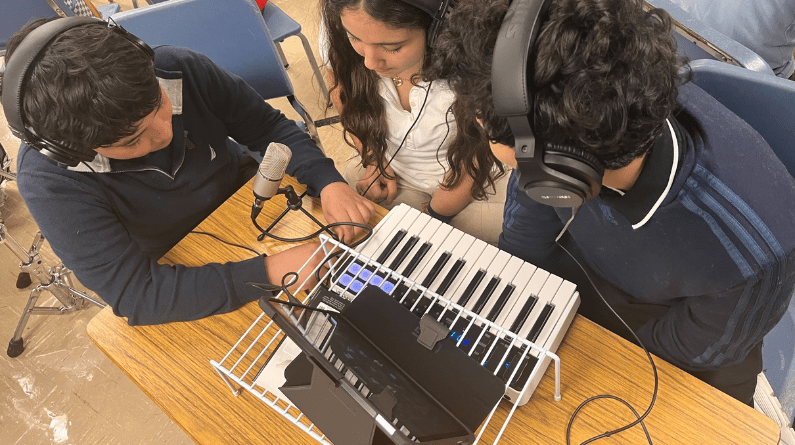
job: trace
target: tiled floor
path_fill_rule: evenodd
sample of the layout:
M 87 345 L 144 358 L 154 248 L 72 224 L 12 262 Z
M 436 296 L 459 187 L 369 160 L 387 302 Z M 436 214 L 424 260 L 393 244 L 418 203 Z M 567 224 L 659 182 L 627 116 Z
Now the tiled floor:
M 86 309 L 59 316 L 32 316 L 23 335 L 26 345 L 25 351 L 17 358 L 8 358 L 5 353 L 0 354 L 0 443 L 26 445 L 57 444 L 101 445 L 154 444 L 180 445 L 194 443 L 148 397 L 86 337 L 86 324 L 99 309 L 89 304 Z M 18 291 L 16 284 L 20 261 L 8 248 L 0 247 L 0 340 L 10 341 L 32 287 Z M 299 39 L 291 36 L 282 45 L 290 64 L 288 71 L 296 89 L 296 96 L 310 111 L 314 119 L 326 117 L 319 91 Z M 14 182 L 8 182 L 3 185 L 0 213 L 9 235 L 27 250 L 38 230 L 19 195 Z M 318 9 L 311 0 L 271 0 L 302 25 L 303 31 L 312 43 L 316 42 Z M 340 130 L 333 127 L 322 127 L 320 133 L 326 153 L 338 160 L 345 160 L 351 150 L 340 142 Z M 0 142 L 14 159 L 20 142 L 8 132 L 4 116 L 0 112 Z M 58 262 L 46 242 L 41 250 L 44 260 L 52 266 Z M 57 301 L 45 292 L 38 305 L 57 305 Z M 286 101 L 273 101 L 274 105 L 295 117 Z M 132 7 L 132 0 L 118 1 L 125 10 Z M 138 5 L 144 5 L 146 0 L 138 0 Z

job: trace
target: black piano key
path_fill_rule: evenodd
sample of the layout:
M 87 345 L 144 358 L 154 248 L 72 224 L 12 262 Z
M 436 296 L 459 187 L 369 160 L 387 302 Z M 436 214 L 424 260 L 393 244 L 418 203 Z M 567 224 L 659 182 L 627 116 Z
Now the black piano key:
M 530 294 L 532 295 L 528 296 L 521 310 L 513 322 L 509 330 L 514 334 L 518 333 L 521 328 L 534 307 L 538 300 L 538 296 Z
M 459 311 L 452 307 L 448 307 L 441 319 L 440 322 L 453 331 L 454 329 L 454 325 L 453 323 L 456 317 L 459 313 Z M 460 320 L 465 320 L 468 324 L 469 318 L 465 315 L 458 319 Z M 438 304 L 436 305 L 439 306 L 439 313 L 440 315 L 444 308 L 442 305 Z M 438 318 L 439 315 L 436 316 Z
M 436 278 L 441 272 L 447 262 L 451 257 L 451 252 L 444 252 L 437 260 L 421 284 L 427 288 Z
M 402 240 L 406 236 L 407 232 L 405 229 L 401 229 L 395 234 L 386 247 L 379 255 L 376 261 L 381 264 L 388 258 L 397 246 Z
M 482 315 L 481 312 L 494 292 L 501 281 L 499 277 L 494 276 L 489 282 L 474 305 L 472 312 Z
M 414 314 L 420 317 L 424 315 L 429 306 L 433 300 L 427 296 L 423 296 L 418 301 L 416 306 L 413 311 Z
M 550 317 L 553 311 L 555 306 L 549 303 L 547 303 L 542 310 L 541 313 L 529 332 L 526 337 L 526 339 L 532 342 L 535 342 L 544 326 Z
M 508 284 L 503 290 L 489 313 L 486 318 L 491 322 L 495 321 L 495 320 L 502 310 L 515 289 L 515 286 L 512 284 Z
M 523 387 L 536 365 L 538 359 L 529 353 L 529 350 L 522 359 L 522 354 L 524 354 L 525 348 L 513 347 L 501 369 L 497 375 L 504 381 L 510 384 L 510 387 L 517 391 L 521 391 Z M 518 370 L 514 376 L 513 380 L 509 382 L 510 377 L 518 367 Z
M 463 350 L 469 354 L 471 358 L 480 363 L 485 359 L 485 355 L 491 347 L 492 343 L 495 342 L 496 338 L 494 334 L 487 330 L 484 332 L 481 326 L 473 324 L 466 336 L 465 334 L 465 339 L 471 339 L 472 342 L 477 341 L 477 344 L 473 350 L 471 345 L 465 346 Z M 481 338 L 478 340 L 478 335 Z
M 497 343 L 486 361 L 484 365 L 489 371 L 494 372 L 498 365 L 503 362 L 503 357 L 508 348 L 509 342 L 503 338 L 498 338 Z
M 455 279 L 465 265 L 466 261 L 462 259 L 458 259 L 454 264 L 450 270 L 447 275 L 440 284 L 436 292 L 440 295 L 444 296 Z
M 458 344 L 458 347 L 468 354 L 476 361 L 481 362 L 485 354 L 488 350 L 495 339 L 495 335 L 488 331 L 484 332 L 482 337 L 483 327 L 474 322 L 470 327 L 470 317 L 460 317 L 450 330 L 449 336 Z M 474 341 L 478 341 L 473 350 Z M 478 336 L 481 336 L 479 341 Z
M 419 237 L 413 235 L 406 243 L 388 267 L 395 272 L 400 265 L 419 240 Z
M 403 271 L 402 275 L 406 277 L 410 276 L 428 252 L 432 246 L 432 244 L 428 242 L 424 242 L 420 247 L 417 252 L 409 263 Z
M 451 326 L 450 329 L 449 337 L 457 342 L 463 336 L 465 331 L 471 320 L 468 316 L 464 315 L 457 319 L 453 325 L 452 321 L 457 314 L 450 313 L 450 311 L 447 312 L 444 318 L 447 322 L 443 324 L 447 326 Z M 474 322 L 470 330 L 478 328 Z
M 411 308 L 420 296 L 420 292 L 415 289 L 411 289 L 403 283 L 397 285 L 394 293 L 392 294 L 394 298 L 398 301 L 402 303 L 402 305 L 408 309 L 412 309 Z
M 438 320 L 444 311 L 444 315 L 439 321 L 443 324 L 449 328 L 452 324 L 455 317 L 459 313 L 454 306 L 442 302 L 437 300 L 437 302 L 433 304 L 432 308 L 428 312 L 429 315 Z
M 471 282 L 467 286 L 458 301 L 457 304 L 463 307 L 465 307 L 468 301 L 471 297 L 477 287 L 485 276 L 486 272 L 484 269 L 480 269 L 474 276 Z

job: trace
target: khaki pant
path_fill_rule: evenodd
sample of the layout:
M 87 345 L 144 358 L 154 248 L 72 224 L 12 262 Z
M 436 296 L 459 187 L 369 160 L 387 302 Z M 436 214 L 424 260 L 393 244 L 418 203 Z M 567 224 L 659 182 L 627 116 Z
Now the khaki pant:
M 495 184 L 496 192 L 490 193 L 487 201 L 473 201 L 453 218 L 451 225 L 460 230 L 496 246 L 502 229 L 503 213 L 507 183 L 510 171 L 498 179 Z M 427 189 L 418 187 L 398 177 L 397 181 L 398 189 L 396 197 L 391 204 L 381 202 L 377 203 L 388 209 L 403 203 L 417 209 L 421 209 L 421 203 L 429 202 L 437 188 Z M 357 156 L 349 161 L 343 174 L 346 181 L 355 189 L 357 182 L 366 171 L 361 165 L 361 158 Z

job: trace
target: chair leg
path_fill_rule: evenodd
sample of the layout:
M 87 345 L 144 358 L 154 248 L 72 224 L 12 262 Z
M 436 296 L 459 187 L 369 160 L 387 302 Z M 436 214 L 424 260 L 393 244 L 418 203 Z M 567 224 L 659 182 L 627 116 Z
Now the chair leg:
M 274 42 L 281 61 L 285 69 L 288 69 L 289 65 L 289 62 L 288 62 L 281 46 L 281 42 L 275 41 Z
M 331 104 L 330 97 L 328 90 L 323 78 L 316 60 L 314 56 L 310 45 L 308 39 L 301 33 L 297 33 L 301 40 L 308 59 L 321 90 L 322 93 L 328 107 Z

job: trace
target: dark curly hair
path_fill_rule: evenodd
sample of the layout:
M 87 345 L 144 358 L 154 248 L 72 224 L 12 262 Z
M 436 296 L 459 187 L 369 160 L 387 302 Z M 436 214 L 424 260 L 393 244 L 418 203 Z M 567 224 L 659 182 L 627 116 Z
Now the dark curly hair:
M 160 106 L 161 92 L 155 73 L 153 61 L 142 51 L 101 21 L 96 23 L 79 26 L 68 30 L 57 36 L 29 69 L 29 76 L 22 93 L 22 107 L 27 123 L 42 137 L 89 150 L 111 145 L 134 134 L 137 129 L 136 124 Z M 53 19 L 38 19 L 28 23 L 9 40 L 5 57 L 7 65 L 21 41 L 35 29 Z
M 532 92 L 534 99 L 534 127 L 536 134 L 553 144 L 568 144 L 594 154 L 609 169 L 620 169 L 648 151 L 662 131 L 665 119 L 673 112 L 677 104 L 678 86 L 683 82 L 679 72 L 687 60 L 677 55 L 672 20 L 668 13 L 657 8 L 645 11 L 641 0 L 554 0 L 551 5 L 534 47 L 535 57 Z M 508 0 L 460 0 L 436 41 L 434 62 L 429 71 L 429 75 L 447 78 L 459 98 L 482 123 L 489 140 L 514 146 L 514 138 L 506 119 L 494 113 L 491 88 L 492 55 L 500 25 L 509 5 Z
M 363 11 L 378 21 L 395 28 L 421 29 L 427 31 L 431 23 L 431 16 L 421 10 L 402 1 L 388 0 L 322 0 L 321 9 L 328 36 L 329 45 L 328 64 L 334 76 L 330 91 L 337 90 L 343 106 L 340 115 L 344 139 L 349 146 L 354 146 L 347 134 L 355 136 L 362 145 L 362 157 L 364 165 L 376 165 L 381 173 L 385 176 L 388 128 L 383 104 L 379 92 L 379 76 L 373 71 L 365 67 L 363 58 L 353 49 L 340 18 L 342 11 L 346 9 Z M 487 140 L 472 117 L 457 100 L 450 108 L 456 120 L 457 132 L 447 151 L 447 160 L 451 169 L 441 187 L 452 188 L 467 174 L 474 179 L 471 193 L 474 199 L 485 199 L 487 190 L 504 171 L 489 149 Z M 427 47 L 423 63 L 423 72 L 431 65 L 432 51 Z M 421 79 L 416 75 L 410 81 L 416 85 Z M 444 141 L 439 141 L 440 148 Z

